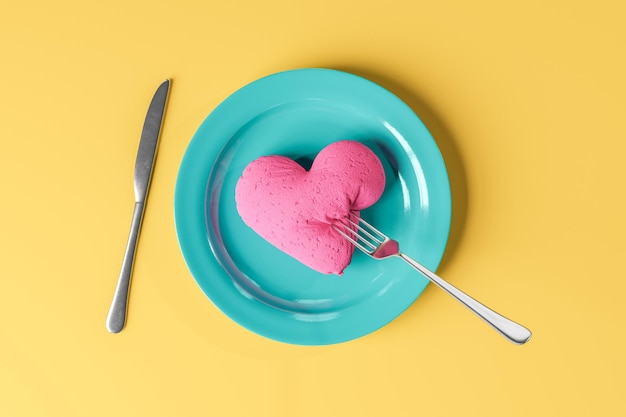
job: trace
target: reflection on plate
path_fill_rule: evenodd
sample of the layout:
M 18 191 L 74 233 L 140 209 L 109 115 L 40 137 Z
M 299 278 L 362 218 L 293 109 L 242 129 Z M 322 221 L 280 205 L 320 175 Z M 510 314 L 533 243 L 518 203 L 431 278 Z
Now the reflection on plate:
M 285 155 L 307 166 L 324 146 L 341 139 L 357 140 L 369 146 L 383 162 L 387 177 L 385 193 L 374 206 L 362 212 L 362 216 L 381 230 L 400 241 L 403 251 L 435 270 L 443 255 L 449 231 L 451 211 L 450 190 L 445 165 L 433 138 L 418 117 L 398 98 L 378 85 L 351 74 L 327 69 L 301 69 L 274 74 L 251 83 L 231 95 L 206 118 L 192 139 L 181 164 L 175 191 L 175 221 L 181 251 L 196 282 L 213 303 L 230 318 L 251 331 L 272 339 L 289 343 L 311 345 L 338 343 L 365 335 L 388 323 L 404 311 L 421 294 L 428 281 L 399 260 L 375 261 L 357 251 L 343 276 L 323 275 L 311 270 L 272 246 L 245 225 L 236 212 L 234 194 L 235 185 L 246 164 L 263 155 Z

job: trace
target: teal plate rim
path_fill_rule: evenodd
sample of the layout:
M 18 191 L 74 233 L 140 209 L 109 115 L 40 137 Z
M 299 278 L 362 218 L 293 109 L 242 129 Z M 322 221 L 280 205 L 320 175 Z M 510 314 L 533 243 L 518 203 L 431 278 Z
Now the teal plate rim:
M 445 164 L 434 139 L 422 121 L 404 102 L 383 87 L 357 75 L 332 69 L 305 68 L 276 73 L 252 82 L 230 95 L 207 116 L 190 141 L 179 168 L 174 197 L 174 217 L 179 246 L 188 268 L 199 287 L 219 310 L 246 329 L 273 340 L 300 345 L 323 345 L 345 342 L 368 334 L 391 322 L 415 301 L 429 282 L 399 260 L 375 261 L 358 252 L 342 277 L 322 275 L 310 270 L 276 249 L 248 229 L 235 212 L 233 190 L 236 180 L 247 163 L 265 154 L 277 153 L 310 160 L 326 144 L 343 138 L 362 141 L 378 154 L 386 169 L 388 184 L 380 201 L 361 215 L 398 240 L 403 250 L 432 270 L 436 270 L 445 251 L 451 223 L 451 192 Z

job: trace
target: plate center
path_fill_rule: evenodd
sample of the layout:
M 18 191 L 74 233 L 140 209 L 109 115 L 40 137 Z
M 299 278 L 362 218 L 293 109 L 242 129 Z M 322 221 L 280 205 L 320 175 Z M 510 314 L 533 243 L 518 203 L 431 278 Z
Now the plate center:
M 243 223 L 237 212 L 234 195 L 236 183 L 247 164 L 263 155 L 282 155 L 294 159 L 307 168 L 320 150 L 332 142 L 348 139 L 360 141 L 372 149 L 381 159 L 387 178 L 386 190 L 379 201 L 362 215 L 391 234 L 414 205 L 419 205 L 419 193 L 411 193 L 407 182 L 414 181 L 413 190 L 417 187 L 413 166 L 402 150 L 393 133 L 371 115 L 363 113 L 354 107 L 328 100 L 309 99 L 290 102 L 274 106 L 259 114 L 239 128 L 226 143 L 214 164 L 207 186 L 205 213 L 209 242 L 216 257 L 242 296 L 256 299 L 275 308 L 296 314 L 313 315 L 320 319 L 361 302 L 366 298 L 379 295 L 401 278 L 385 279 L 384 265 L 356 251 L 352 262 L 341 277 L 334 275 L 324 275 L 310 269 L 270 244 Z M 411 234 L 418 225 L 408 219 L 398 232 Z M 400 155 L 400 160 L 390 155 Z

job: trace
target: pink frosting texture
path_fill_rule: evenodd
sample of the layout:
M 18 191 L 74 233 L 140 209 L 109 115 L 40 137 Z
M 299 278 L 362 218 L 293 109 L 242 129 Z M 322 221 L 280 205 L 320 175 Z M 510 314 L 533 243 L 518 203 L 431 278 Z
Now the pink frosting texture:
M 345 140 L 330 144 L 319 153 L 308 172 L 296 162 L 284 156 L 264 156 L 250 163 L 244 170 L 235 190 L 237 209 L 244 222 L 270 243 L 309 267 L 324 274 L 342 274 L 352 258 L 354 247 L 332 228 L 333 223 L 347 217 L 350 211 L 357 212 L 374 204 L 382 195 L 385 185 L 385 174 L 380 160 L 369 148 L 358 142 Z

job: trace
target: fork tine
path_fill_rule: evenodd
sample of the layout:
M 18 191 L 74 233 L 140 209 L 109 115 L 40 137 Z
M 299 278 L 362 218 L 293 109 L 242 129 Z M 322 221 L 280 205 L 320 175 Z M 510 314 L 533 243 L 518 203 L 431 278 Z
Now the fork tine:
M 348 218 L 346 220 L 364 234 L 371 239 L 379 244 L 383 243 L 383 241 L 379 240 L 377 237 L 372 234 L 367 230 L 359 225 L 360 224 L 354 222 Z M 371 226 L 363 220 L 351 213 L 354 217 L 362 222 L 367 226 L 368 226 L 375 231 L 375 229 L 371 228 Z
M 336 225 L 332 225 L 333 228 L 341 235 L 347 240 L 360 250 L 365 253 L 369 254 L 373 251 L 370 249 L 368 249 L 362 245 L 356 240 L 349 236 L 343 231 L 338 227 Z M 372 249 L 376 248 L 372 244 L 363 240 L 365 242 L 369 244 L 372 248 Z M 356 234 L 358 240 L 359 236 L 360 235 Z M 353 232 L 351 229 L 347 228 L 347 229 L 352 231 Z
M 390 238 L 371 224 L 360 217 L 355 215 L 352 211 L 350 214 L 358 221 L 360 225 L 364 226 L 368 229 L 371 234 L 374 234 L 378 236 L 376 240 L 382 243 L 385 241 L 390 240 Z
M 384 242 L 386 238 L 381 234 L 384 238 L 377 237 L 365 228 L 361 227 L 358 223 L 361 219 L 352 212 L 349 212 L 347 217 L 339 221 L 345 232 L 353 236 L 353 238 L 368 246 L 372 252 L 378 249 Z M 356 221 L 351 220 L 350 217 L 353 217 Z
M 381 237 L 384 240 L 388 239 L 388 237 L 369 223 L 362 218 L 358 217 L 352 213 L 351 214 L 360 221 L 360 223 L 364 225 L 374 233 Z
M 341 225 L 345 228 L 343 230 L 349 234 L 350 234 L 354 237 L 353 238 L 365 245 L 369 246 L 370 250 L 375 250 L 378 246 L 379 244 L 370 241 L 361 235 L 358 231 L 351 228 L 350 225 L 345 224 L 344 222 L 340 221 Z M 347 220 L 351 223 L 350 224 L 354 225 L 355 224 Z

